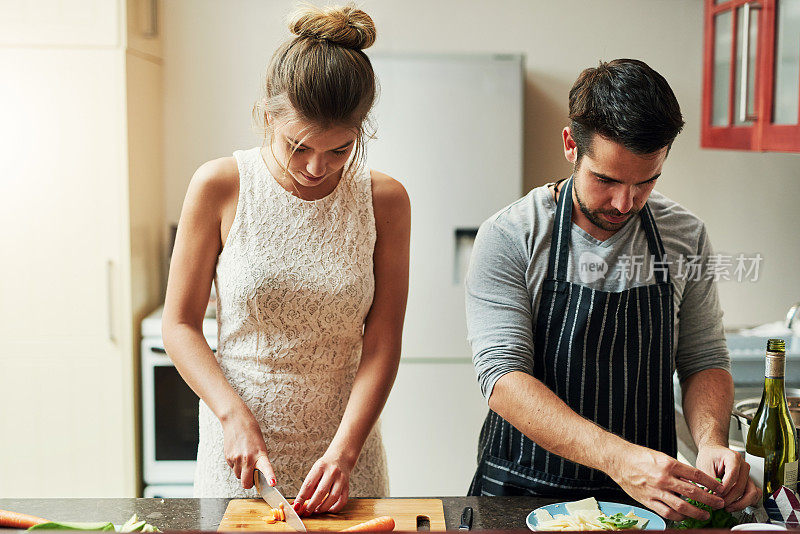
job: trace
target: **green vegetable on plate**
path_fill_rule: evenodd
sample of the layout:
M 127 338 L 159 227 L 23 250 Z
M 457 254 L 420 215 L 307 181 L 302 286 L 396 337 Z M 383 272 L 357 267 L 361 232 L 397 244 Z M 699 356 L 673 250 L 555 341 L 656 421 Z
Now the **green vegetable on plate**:
M 598 518 L 600 522 L 608 525 L 616 529 L 628 529 L 632 527 L 638 523 L 638 520 L 627 517 L 620 512 L 618 512 L 606 518 L 602 516 Z

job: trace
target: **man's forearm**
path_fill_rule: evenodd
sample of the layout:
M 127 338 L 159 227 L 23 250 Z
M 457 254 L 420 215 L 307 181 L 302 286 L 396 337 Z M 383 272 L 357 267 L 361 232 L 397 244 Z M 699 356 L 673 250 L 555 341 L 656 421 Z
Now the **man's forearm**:
M 683 406 L 684 416 L 694 441 L 698 448 L 708 445 L 715 445 L 728 446 L 728 434 L 731 410 L 733 402 L 733 382 L 730 373 L 723 369 L 707 369 L 693 374 L 686 378 L 682 383 Z
M 529 374 L 516 371 L 502 376 L 495 385 L 489 400 L 490 408 L 537 444 L 549 451 L 572 461 L 610 474 L 624 456 L 625 452 L 636 446 L 609 432 L 575 412 L 544 384 Z

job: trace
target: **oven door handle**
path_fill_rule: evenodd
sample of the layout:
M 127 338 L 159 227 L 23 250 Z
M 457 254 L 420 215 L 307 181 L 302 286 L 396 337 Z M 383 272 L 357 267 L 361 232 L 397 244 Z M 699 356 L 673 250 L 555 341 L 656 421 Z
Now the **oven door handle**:
M 161 354 L 167 354 L 166 350 L 162 347 L 151 347 L 151 352 Z M 217 353 L 216 349 L 211 349 L 213 353 Z

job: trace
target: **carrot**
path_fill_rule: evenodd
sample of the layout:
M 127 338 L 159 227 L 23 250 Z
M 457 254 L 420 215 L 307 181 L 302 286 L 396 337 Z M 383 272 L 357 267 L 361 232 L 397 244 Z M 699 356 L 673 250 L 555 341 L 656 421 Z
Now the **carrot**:
M 269 524 L 273 524 L 279 521 L 285 521 L 285 513 L 283 509 L 283 504 L 278 508 L 270 508 L 268 516 L 263 516 L 262 519 Z
M 395 522 L 393 518 L 388 516 L 383 516 L 346 528 L 340 532 L 366 532 L 389 531 L 393 531 L 395 527 Z
M 0 510 L 0 527 L 9 527 L 19 529 L 26 529 L 38 524 L 47 523 L 48 520 L 38 517 L 19 513 L 5 510 Z

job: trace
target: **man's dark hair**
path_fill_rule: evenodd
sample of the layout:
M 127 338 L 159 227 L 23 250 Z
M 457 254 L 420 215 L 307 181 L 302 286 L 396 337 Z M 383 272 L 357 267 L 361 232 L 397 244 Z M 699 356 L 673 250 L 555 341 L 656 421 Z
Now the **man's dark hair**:
M 648 154 L 670 146 L 684 125 L 678 102 L 667 81 L 657 72 L 641 61 L 633 59 L 617 59 L 607 62 L 600 62 L 599 67 L 583 69 L 569 93 L 569 117 L 571 121 L 570 129 L 577 146 L 576 166 L 584 154 L 590 153 L 592 137 L 595 133 L 620 144 L 636 154 Z

